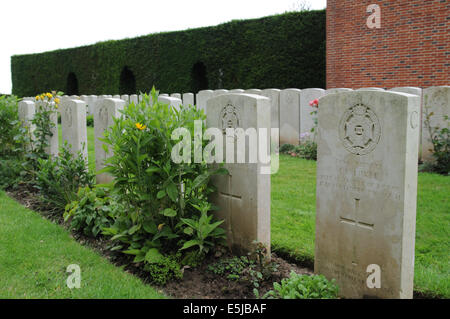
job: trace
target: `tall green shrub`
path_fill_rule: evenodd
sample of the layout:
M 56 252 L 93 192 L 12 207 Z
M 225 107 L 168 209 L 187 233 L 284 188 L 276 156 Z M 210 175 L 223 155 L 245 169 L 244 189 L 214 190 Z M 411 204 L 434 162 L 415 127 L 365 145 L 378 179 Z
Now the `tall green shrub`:
M 106 229 L 104 233 L 121 242 L 115 249 L 120 249 L 127 253 L 135 256 L 135 262 L 144 261 L 148 263 L 161 261 L 161 252 L 165 253 L 174 252 L 183 248 L 185 253 L 198 251 L 203 252 L 204 248 L 224 238 L 224 232 L 210 216 L 208 196 L 214 189 L 208 184 L 211 174 L 226 173 L 222 170 L 212 170 L 204 163 L 194 163 L 193 157 L 191 163 L 174 163 L 171 157 L 172 150 L 179 140 L 172 140 L 172 131 L 183 126 L 194 136 L 194 120 L 205 120 L 205 115 L 194 107 L 181 107 L 180 111 L 159 102 L 156 93 L 153 89 L 151 97 L 145 95 L 142 102 L 136 105 L 132 103 L 122 112 L 122 116 L 114 120 L 114 125 L 106 131 L 104 141 L 113 155 L 107 161 L 105 171 L 114 176 L 113 189 L 119 200 L 125 207 L 123 213 L 117 216 L 113 226 Z
M 325 10 L 315 11 L 293 12 L 250 20 L 235 20 L 221 25 L 174 32 L 152 34 L 131 39 L 103 42 L 88 46 L 36 54 L 13 56 L 11 62 L 13 93 L 19 96 L 32 96 L 39 92 L 56 88 L 67 93 L 69 74 L 73 72 L 78 80 L 79 94 L 129 94 L 129 92 L 121 92 L 121 75 L 125 70 L 135 76 L 135 87 L 137 91 L 149 92 L 153 85 L 166 93 L 181 92 L 195 92 L 200 89 L 237 88 L 290 88 L 325 87 L 325 63 L 326 17 Z M 53 71 L 55 64 L 59 66 L 58 72 Z

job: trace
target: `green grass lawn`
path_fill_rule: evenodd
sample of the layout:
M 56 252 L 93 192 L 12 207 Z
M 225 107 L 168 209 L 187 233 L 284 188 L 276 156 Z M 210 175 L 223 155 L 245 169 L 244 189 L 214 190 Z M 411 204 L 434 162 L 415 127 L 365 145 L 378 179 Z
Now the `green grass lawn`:
M 69 233 L 61 227 L 44 219 L 37 213 L 27 209 L 0 191 L 0 298 L 165 298 L 150 286 L 145 284 L 136 277 L 111 264 L 107 260 L 91 250 L 82 246 L 70 237 Z M 70 264 L 79 264 L 81 271 L 81 288 L 68 289 L 66 282 L 69 275 L 66 270 Z
M 281 155 L 279 172 L 272 176 L 271 231 L 273 249 L 288 255 L 297 260 L 312 265 L 314 258 L 315 221 L 315 202 L 316 162 Z M 419 173 L 418 186 L 418 194 L 415 260 L 415 290 L 431 295 L 437 295 L 450 298 L 450 209 L 450 177 L 446 177 L 435 174 Z M 88 127 L 88 138 L 89 166 L 91 170 L 95 169 L 94 135 L 93 128 Z
M 271 228 L 272 243 L 274 251 L 280 251 L 300 261 L 312 263 L 314 256 L 315 222 L 315 183 L 316 165 L 315 161 L 309 161 L 280 154 L 280 171 L 272 177 Z M 450 177 L 441 176 L 436 174 L 419 173 L 418 184 L 418 198 L 416 228 L 415 266 L 415 290 L 431 295 L 437 295 L 450 298 Z

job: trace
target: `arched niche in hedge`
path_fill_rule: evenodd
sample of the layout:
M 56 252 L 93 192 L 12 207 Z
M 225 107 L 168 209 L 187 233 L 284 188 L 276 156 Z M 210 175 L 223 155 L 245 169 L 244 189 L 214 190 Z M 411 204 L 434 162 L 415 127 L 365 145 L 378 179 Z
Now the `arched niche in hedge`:
M 199 92 L 197 91 L 208 89 L 207 69 L 206 68 L 205 64 L 203 62 L 199 61 L 193 65 L 191 77 L 192 79 L 192 91 L 195 92 Z
M 72 72 L 71 71 L 68 75 L 67 79 L 66 90 L 65 94 L 68 95 L 79 95 L 78 82 L 76 75 Z
M 132 94 L 136 94 L 136 82 L 134 74 L 126 65 L 122 70 L 120 75 L 119 92 L 121 94 L 126 94 L 130 95 Z

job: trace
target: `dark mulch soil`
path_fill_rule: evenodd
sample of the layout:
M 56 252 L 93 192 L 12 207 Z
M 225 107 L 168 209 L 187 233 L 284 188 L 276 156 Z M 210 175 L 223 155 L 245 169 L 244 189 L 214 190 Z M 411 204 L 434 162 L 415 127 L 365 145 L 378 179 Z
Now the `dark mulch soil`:
M 210 256 L 206 258 L 202 265 L 194 269 L 185 269 L 183 279 L 179 282 L 171 282 L 162 290 L 175 298 L 192 298 L 219 299 L 223 298 L 230 299 L 238 298 L 242 299 L 255 298 L 252 284 L 246 280 L 242 279 L 236 281 L 232 280 L 228 280 L 225 276 L 219 276 L 207 270 L 209 265 L 214 264 L 222 258 L 228 258 L 233 256 L 230 254 L 220 257 Z M 278 282 L 282 279 L 288 277 L 292 270 L 300 274 L 312 274 L 311 270 L 306 268 L 302 268 L 297 265 L 289 263 L 283 259 L 278 257 L 273 252 L 272 257 L 272 261 L 279 265 L 277 271 L 272 273 L 272 276 L 260 284 L 259 292 L 260 296 L 264 295 L 267 291 L 273 289 L 273 282 Z
M 158 287 L 151 283 L 148 273 L 142 270 L 141 265 L 132 263 L 132 256 L 109 250 L 111 243 L 106 237 L 92 238 L 81 233 L 71 230 L 71 236 L 81 244 L 89 247 L 106 258 L 114 265 L 124 267 L 124 270 L 139 277 L 144 282 L 156 287 L 167 295 L 179 299 L 219 299 L 223 298 L 230 299 L 244 299 L 255 298 L 252 285 L 249 281 L 244 279 L 236 280 L 229 280 L 223 276 L 217 275 L 207 270 L 209 265 L 213 264 L 224 258 L 229 258 L 234 256 L 229 253 L 217 257 L 213 255 L 207 256 L 204 261 L 200 266 L 193 268 L 184 267 L 183 272 L 183 278 L 179 281 L 174 281 L 170 282 L 164 287 Z M 24 185 L 14 190 L 7 191 L 7 194 L 24 206 L 39 213 L 45 218 L 64 227 L 64 228 L 69 229 L 68 225 L 64 221 L 61 213 L 56 213 L 43 208 L 35 190 L 32 190 Z M 312 270 L 289 262 L 272 253 L 272 261 L 278 264 L 277 271 L 272 273 L 271 277 L 262 282 L 259 289 L 260 296 L 264 295 L 267 291 L 273 289 L 273 282 L 279 282 L 283 278 L 288 277 L 292 270 L 300 274 L 313 274 Z

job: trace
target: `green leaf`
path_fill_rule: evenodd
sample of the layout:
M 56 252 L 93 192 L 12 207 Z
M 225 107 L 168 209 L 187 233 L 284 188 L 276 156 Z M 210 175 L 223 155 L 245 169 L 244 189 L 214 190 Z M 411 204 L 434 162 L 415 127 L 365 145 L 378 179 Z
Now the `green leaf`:
M 128 234 L 132 235 L 141 228 L 141 225 L 135 225 L 128 230 Z
M 131 249 L 123 251 L 123 253 L 133 255 L 137 255 L 141 253 L 141 250 L 139 249 Z
M 194 230 L 192 230 L 194 229 L 190 227 L 186 227 L 183 231 L 184 233 L 188 235 L 192 235 Z
M 156 234 L 158 230 L 157 231 L 157 226 L 155 222 L 151 221 L 147 221 L 143 223 L 143 228 L 147 233 L 152 234 Z
M 183 246 L 180 250 L 182 250 L 187 249 L 196 245 L 201 246 L 202 246 L 202 243 L 198 240 L 194 239 L 196 240 L 192 240 L 185 242 Z
M 178 190 L 175 184 L 173 182 L 169 184 L 169 185 L 166 189 L 166 191 L 169 197 L 172 201 L 176 202 L 178 197 Z
M 164 216 L 169 217 L 173 217 L 177 216 L 177 212 L 174 210 L 170 208 L 167 208 L 165 209 L 161 212 Z
M 164 190 L 160 190 L 157 194 L 157 199 L 160 199 L 166 196 L 166 191 Z
M 160 262 L 164 260 L 164 256 L 160 253 L 158 249 L 154 248 L 152 248 L 148 250 L 145 256 L 145 261 L 149 263 L 155 263 Z

